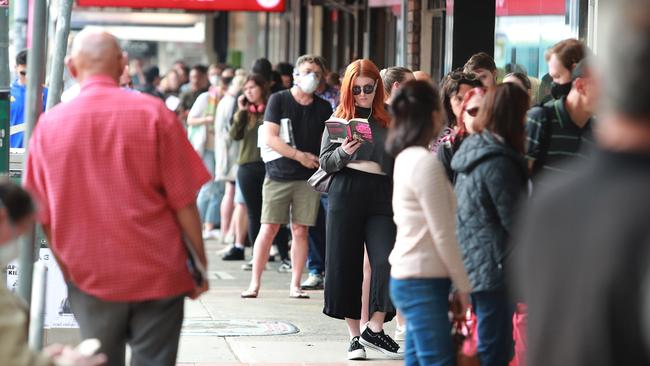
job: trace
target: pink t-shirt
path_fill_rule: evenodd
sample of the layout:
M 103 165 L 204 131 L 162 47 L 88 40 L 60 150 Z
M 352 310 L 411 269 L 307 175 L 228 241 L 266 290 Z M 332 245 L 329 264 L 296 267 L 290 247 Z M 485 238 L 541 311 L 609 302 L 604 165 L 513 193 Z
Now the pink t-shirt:
M 29 155 L 26 166 L 25 187 L 34 194 L 40 205 L 39 219 L 43 224 L 51 226 L 51 248 L 68 270 L 69 280 L 86 293 L 108 301 L 140 301 L 175 296 L 191 291 L 193 284 L 186 263 L 187 255 L 181 239 L 181 230 L 174 212 L 193 203 L 200 187 L 211 178 L 199 156 L 195 153 L 175 115 L 157 98 L 123 90 L 109 77 L 97 76 L 86 80 L 78 97 L 67 104 L 60 104 L 41 117 L 29 145 Z

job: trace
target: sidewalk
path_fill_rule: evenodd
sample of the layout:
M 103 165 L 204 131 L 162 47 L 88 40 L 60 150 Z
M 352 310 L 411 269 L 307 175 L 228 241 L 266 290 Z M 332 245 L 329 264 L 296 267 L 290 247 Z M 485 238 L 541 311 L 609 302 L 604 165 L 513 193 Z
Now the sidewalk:
M 391 361 L 381 354 L 367 349 L 369 361 L 347 362 L 348 334 L 343 321 L 333 319 L 322 314 L 323 300 L 323 291 L 310 291 L 311 299 L 290 299 L 288 291 L 291 274 L 277 272 L 278 261 L 269 263 L 264 274 L 260 296 L 256 299 L 240 299 L 240 292 L 247 287 L 251 272 L 246 272 L 240 269 L 244 261 L 225 262 L 215 253 L 224 247 L 210 240 L 207 244 L 209 260 L 211 290 L 197 301 L 186 301 L 186 323 L 181 337 L 178 361 L 180 365 L 235 365 L 264 363 L 280 365 L 317 365 L 324 366 L 349 364 L 378 365 L 392 366 L 401 365 L 402 361 Z M 250 334 L 269 334 L 240 336 L 198 335 L 189 329 L 188 324 L 207 320 L 218 321 L 239 320 L 243 322 L 232 322 L 229 329 L 210 329 L 216 333 L 236 332 Z M 254 329 L 246 322 L 257 322 L 271 322 Z M 386 332 L 394 333 L 394 324 L 388 324 Z M 275 334 L 273 333 L 297 332 L 292 334 Z
M 195 301 L 186 300 L 185 321 L 180 341 L 178 364 L 183 366 L 240 365 L 254 364 L 258 366 L 265 364 L 293 366 L 303 365 L 318 366 L 351 365 L 378 366 L 393 366 L 402 365 L 402 361 L 394 361 L 375 351 L 367 350 L 368 360 L 351 362 L 347 361 L 348 334 L 343 321 L 330 318 L 322 314 L 323 300 L 323 291 L 310 291 L 311 299 L 290 299 L 288 291 L 291 274 L 277 272 L 278 261 L 269 263 L 265 272 L 259 299 L 240 299 L 240 292 L 247 287 L 251 272 L 245 272 L 240 268 L 244 261 L 224 262 L 216 252 L 225 248 L 214 241 L 207 241 L 206 246 L 209 262 L 210 291 Z M 46 331 L 46 343 L 64 343 L 75 344 L 79 342 L 78 330 L 55 329 Z M 394 321 L 386 325 L 387 334 L 394 334 Z M 250 248 L 246 253 L 250 257 Z

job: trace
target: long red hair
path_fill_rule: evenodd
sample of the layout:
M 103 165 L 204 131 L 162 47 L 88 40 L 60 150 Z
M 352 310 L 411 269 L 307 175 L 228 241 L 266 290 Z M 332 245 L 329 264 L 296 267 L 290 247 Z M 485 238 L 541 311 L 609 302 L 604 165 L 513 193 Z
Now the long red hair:
M 349 64 L 346 69 L 345 74 L 341 83 L 340 96 L 340 103 L 335 112 L 336 117 L 348 120 L 355 117 L 355 101 L 352 93 L 352 89 L 356 80 L 359 76 L 371 78 L 376 81 L 375 94 L 372 106 L 372 113 L 375 120 L 383 127 L 388 127 L 390 121 L 390 117 L 384 106 L 384 101 L 385 95 L 383 83 L 378 68 L 371 60 L 365 59 L 358 59 Z

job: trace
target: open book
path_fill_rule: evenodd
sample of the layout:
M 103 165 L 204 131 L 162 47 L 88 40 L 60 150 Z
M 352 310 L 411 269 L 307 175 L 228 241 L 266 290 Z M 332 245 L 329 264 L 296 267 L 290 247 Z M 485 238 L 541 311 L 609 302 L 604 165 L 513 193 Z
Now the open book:
M 355 139 L 364 142 L 373 143 L 373 138 L 370 126 L 367 119 L 355 118 L 348 121 L 344 119 L 335 117 L 330 117 L 325 123 L 331 142 L 340 143 L 345 142 L 346 138 Z

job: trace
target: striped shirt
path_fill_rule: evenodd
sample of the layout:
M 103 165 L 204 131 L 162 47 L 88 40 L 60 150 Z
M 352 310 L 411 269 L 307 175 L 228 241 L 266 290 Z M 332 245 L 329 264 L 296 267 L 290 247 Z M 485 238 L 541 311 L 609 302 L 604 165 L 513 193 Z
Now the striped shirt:
M 527 136 L 527 150 L 526 159 L 534 161 L 533 170 L 534 177 L 541 173 L 554 172 L 567 173 L 566 164 L 570 159 L 587 159 L 587 151 L 594 146 L 591 118 L 581 129 L 572 121 L 565 106 L 565 97 L 559 100 L 553 100 L 543 105 L 532 108 L 528 113 L 526 126 Z

